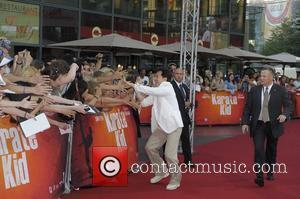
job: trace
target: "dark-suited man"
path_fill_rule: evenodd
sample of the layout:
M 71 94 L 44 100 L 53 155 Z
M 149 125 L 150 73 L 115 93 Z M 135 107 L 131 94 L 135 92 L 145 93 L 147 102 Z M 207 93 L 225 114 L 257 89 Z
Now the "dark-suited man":
M 189 130 L 190 120 L 188 112 L 188 108 L 190 107 L 190 102 L 188 102 L 189 96 L 189 90 L 187 86 L 183 83 L 183 76 L 184 74 L 182 69 L 178 68 L 174 71 L 174 78 L 171 82 L 172 85 L 174 89 L 178 103 L 180 111 L 184 126 L 182 130 L 181 138 L 183 154 L 184 154 L 184 163 L 188 165 L 192 160 L 191 151 L 191 147 L 189 135 Z
M 291 112 L 291 103 L 285 88 L 273 83 L 274 73 L 273 69 L 269 68 L 264 68 L 261 72 L 261 85 L 259 86 L 253 87 L 248 95 L 247 102 L 244 109 L 242 120 L 242 131 L 244 133 L 250 130 L 250 136 L 253 138 L 255 150 L 255 171 L 258 172 L 255 181 L 258 186 L 263 187 L 264 183 L 263 173 L 261 169 L 263 164 L 265 164 L 263 171 L 267 171 L 270 166 L 270 171 L 267 175 L 267 180 L 274 180 L 273 172 L 273 166 L 276 162 L 277 146 L 278 138 L 284 133 L 283 124 L 289 116 Z M 266 147 L 265 144 L 265 139 L 266 141 Z

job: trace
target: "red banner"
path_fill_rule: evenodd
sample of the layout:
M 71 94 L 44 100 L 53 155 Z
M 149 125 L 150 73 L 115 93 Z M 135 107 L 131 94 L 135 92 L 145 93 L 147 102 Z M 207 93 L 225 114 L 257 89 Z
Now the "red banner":
M 202 92 L 196 92 L 196 99 L 198 106 L 195 110 L 195 119 L 196 125 L 205 125 L 228 124 L 239 124 L 243 110 L 245 102 L 245 95 L 242 93 L 236 93 L 232 95 L 228 92 L 216 92 L 209 94 Z M 151 106 L 147 107 L 141 109 L 140 116 L 140 122 L 143 124 L 151 124 Z
M 88 186 L 92 186 L 92 147 L 103 147 L 126 146 L 128 147 L 128 168 L 130 168 L 133 163 L 137 162 L 138 157 L 137 150 L 137 141 L 135 120 L 134 119 L 130 108 L 126 106 L 114 107 L 110 112 L 103 112 L 98 116 L 91 115 L 78 117 L 75 123 L 73 138 L 72 167 L 72 184 L 77 187 Z
M 140 119 L 140 123 L 143 124 L 150 124 L 151 122 L 151 112 L 152 106 L 147 106 L 149 107 L 143 107 L 141 110 L 141 111 L 139 115 Z
M 296 117 L 300 117 L 300 92 L 298 92 L 294 94 L 295 103 L 295 107 L 294 114 L 295 112 L 294 116 Z
M 64 189 L 63 180 L 66 163 L 67 145 L 67 135 L 61 135 L 59 131 L 55 126 L 45 131 L 31 137 L 25 138 L 22 132 L 16 123 L 12 123 L 9 116 L 0 119 L 0 168 L 0 192 L 1 198 L 58 198 Z
M 196 125 L 204 125 L 227 124 L 239 124 L 241 120 L 242 113 L 246 98 L 244 94 L 237 92 L 233 95 L 228 92 L 214 92 L 209 94 L 202 92 L 197 92 L 196 97 L 197 102 L 198 106 L 195 110 L 195 119 Z

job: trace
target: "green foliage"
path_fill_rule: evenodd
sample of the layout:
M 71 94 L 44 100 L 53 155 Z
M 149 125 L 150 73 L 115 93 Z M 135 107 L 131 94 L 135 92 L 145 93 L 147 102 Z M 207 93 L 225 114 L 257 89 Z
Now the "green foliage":
M 271 37 L 266 41 L 262 51 L 262 54 L 267 55 L 275 54 L 283 52 L 286 52 L 292 54 L 296 56 L 300 56 L 300 31 L 293 28 L 293 25 L 291 21 L 287 20 L 286 20 L 279 26 L 278 26 L 272 30 Z

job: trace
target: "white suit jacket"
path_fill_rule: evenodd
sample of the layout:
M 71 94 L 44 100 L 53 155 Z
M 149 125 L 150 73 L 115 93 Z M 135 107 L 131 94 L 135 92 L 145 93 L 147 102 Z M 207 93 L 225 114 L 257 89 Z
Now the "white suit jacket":
M 165 132 L 169 134 L 173 132 L 178 128 L 183 127 L 183 124 L 178 104 L 175 92 L 171 83 L 169 82 L 163 82 L 157 87 L 152 87 L 140 85 L 136 84 L 134 88 L 138 92 L 145 93 L 143 94 L 150 95 L 144 99 L 141 103 L 142 107 L 153 105 L 151 115 L 151 131 L 153 132 L 159 127 Z

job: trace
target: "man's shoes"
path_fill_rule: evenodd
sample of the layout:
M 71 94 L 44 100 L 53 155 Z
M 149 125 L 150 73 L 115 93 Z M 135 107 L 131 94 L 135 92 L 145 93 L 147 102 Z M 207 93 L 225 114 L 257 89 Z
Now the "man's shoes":
M 274 181 L 274 177 L 273 174 L 268 174 L 267 176 L 267 180 L 272 181 Z
M 263 187 L 264 185 L 264 179 L 260 177 L 257 177 L 254 182 L 260 187 Z
M 171 183 L 166 186 L 166 190 L 174 190 L 180 187 L 180 184 L 173 184 Z
M 169 173 L 165 173 L 164 175 L 158 176 L 154 176 L 154 177 L 150 179 L 150 183 L 153 184 L 155 184 L 159 182 L 163 179 L 169 176 Z

